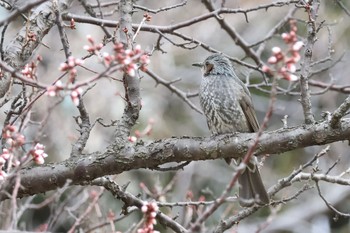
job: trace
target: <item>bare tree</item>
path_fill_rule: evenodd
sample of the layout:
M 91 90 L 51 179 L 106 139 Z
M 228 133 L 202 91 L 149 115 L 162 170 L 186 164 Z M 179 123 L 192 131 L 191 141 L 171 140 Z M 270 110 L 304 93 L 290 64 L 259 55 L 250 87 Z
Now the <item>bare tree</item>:
M 201 0 L 156 1 L 46 0 L 17 1 L 1 0 L 1 35 L 0 90 L 3 125 L 1 139 L 0 171 L 1 229 L 54 232 L 224 232 L 229 229 L 240 232 L 308 232 L 321 227 L 326 233 L 343 227 L 349 216 L 349 155 L 347 142 L 350 136 L 350 119 L 346 118 L 350 105 L 350 86 L 346 76 L 349 71 L 349 4 L 345 1 L 292 0 L 272 2 L 268 1 L 225 1 Z M 258 133 L 240 133 L 210 136 L 197 99 L 201 73 L 190 65 L 203 59 L 211 53 L 221 53 L 232 61 L 239 76 L 250 89 L 261 125 Z M 261 172 L 271 200 L 269 205 L 244 208 L 239 206 L 236 194 L 238 176 L 245 167 L 245 163 L 229 166 L 222 161 L 227 158 L 248 158 L 254 154 L 260 157 Z

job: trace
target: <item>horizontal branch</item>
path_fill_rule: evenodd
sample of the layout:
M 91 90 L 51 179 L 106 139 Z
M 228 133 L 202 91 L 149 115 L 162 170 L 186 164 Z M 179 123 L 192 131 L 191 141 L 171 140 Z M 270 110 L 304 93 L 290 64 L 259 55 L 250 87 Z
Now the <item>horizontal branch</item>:
M 240 13 L 246 15 L 248 13 L 260 10 L 266 10 L 270 8 L 277 7 L 281 7 L 292 4 L 295 4 L 299 2 L 298 0 L 291 0 L 289 1 L 278 1 L 274 2 L 247 9 L 241 9 L 221 8 L 208 13 L 203 14 L 199 16 L 191 18 L 191 19 L 174 24 L 168 26 L 146 25 L 142 25 L 141 30 L 142 31 L 156 32 L 156 30 L 160 31 L 164 33 L 170 33 L 176 30 L 187 27 L 192 26 L 192 25 L 206 20 L 210 18 L 216 17 L 221 14 L 235 14 Z M 61 15 L 64 20 L 69 20 L 74 19 L 76 22 L 93 24 L 101 26 L 111 27 L 115 27 L 119 26 L 119 22 L 117 21 L 101 19 L 90 17 L 82 16 L 69 13 Z M 137 24 L 132 24 L 134 29 L 140 26 Z
M 96 152 L 81 158 L 71 158 L 62 162 L 47 164 L 40 166 L 22 169 L 20 172 L 22 189 L 19 192 L 19 197 L 26 195 L 31 195 L 55 189 L 64 185 L 68 179 L 72 180 L 72 184 L 83 184 L 104 175 L 119 174 L 123 172 L 143 168 L 148 168 L 153 169 L 163 164 L 171 162 L 193 161 L 200 160 L 209 160 L 221 158 L 234 158 L 243 157 L 256 138 L 256 133 L 237 133 L 204 138 L 198 137 L 176 137 L 159 140 L 148 143 L 142 142 L 132 145 L 123 147 L 118 151 L 110 149 L 104 152 Z M 341 120 L 338 128 L 332 128 L 327 121 L 314 124 L 281 129 L 269 132 L 264 132 L 261 136 L 257 146 L 256 154 L 278 154 L 296 149 L 310 146 L 327 144 L 338 141 L 348 140 L 350 137 L 350 119 L 346 118 Z M 4 191 L 11 193 L 13 184 L 10 178 L 4 185 Z M 0 200 L 8 198 L 2 192 Z

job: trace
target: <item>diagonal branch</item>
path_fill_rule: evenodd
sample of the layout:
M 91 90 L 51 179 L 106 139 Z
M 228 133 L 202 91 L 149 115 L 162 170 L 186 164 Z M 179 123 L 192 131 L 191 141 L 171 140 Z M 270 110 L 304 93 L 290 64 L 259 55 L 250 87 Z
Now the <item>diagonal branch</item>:
M 332 115 L 332 117 L 330 121 L 330 126 L 333 127 L 333 128 L 338 126 L 339 124 L 340 119 L 346 114 L 350 107 L 350 96 L 348 96 L 344 102 L 336 109 Z

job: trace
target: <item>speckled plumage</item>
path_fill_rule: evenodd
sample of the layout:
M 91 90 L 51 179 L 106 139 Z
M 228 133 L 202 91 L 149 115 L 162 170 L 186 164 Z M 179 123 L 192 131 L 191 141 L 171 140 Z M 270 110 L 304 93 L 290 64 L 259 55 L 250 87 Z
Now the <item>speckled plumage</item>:
M 206 59 L 203 63 L 196 64 L 196 66 L 201 66 L 203 70 L 203 75 L 199 94 L 201 106 L 206 117 L 209 129 L 214 134 L 219 134 L 237 132 L 254 132 L 258 131 L 259 127 L 249 91 L 241 80 L 237 77 L 229 60 L 220 54 L 213 54 Z M 240 202 L 242 206 L 250 206 L 255 203 L 260 204 L 265 204 L 269 203 L 269 199 L 263 184 L 255 162 L 255 156 L 247 165 L 247 169 L 243 171 L 239 179 L 240 186 Z M 228 162 L 231 160 L 225 160 Z

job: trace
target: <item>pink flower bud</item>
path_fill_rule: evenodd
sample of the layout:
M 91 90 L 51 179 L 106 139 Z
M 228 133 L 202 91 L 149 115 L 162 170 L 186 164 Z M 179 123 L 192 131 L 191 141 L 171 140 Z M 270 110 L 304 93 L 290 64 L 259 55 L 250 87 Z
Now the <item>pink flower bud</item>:
M 128 68 L 127 70 L 127 74 L 132 77 L 134 77 L 136 73 L 134 69 L 132 68 Z
M 298 52 L 294 52 L 293 55 L 293 59 L 295 63 L 299 61 L 301 58 L 300 54 Z
M 68 66 L 70 67 L 74 67 L 75 65 L 74 57 L 72 56 L 71 55 L 68 59 Z
M 58 88 L 62 88 L 63 86 L 62 82 L 63 81 L 60 80 L 56 81 L 54 85 Z
M 43 150 L 45 148 L 42 144 L 38 143 L 34 146 L 35 151 L 36 150 Z
M 94 41 L 91 35 L 87 35 L 86 37 L 88 41 L 92 44 L 94 43 Z
M 295 64 L 291 63 L 289 63 L 288 65 L 287 63 L 287 68 L 290 72 L 294 73 L 296 71 L 296 67 Z
M 34 159 L 35 163 L 40 164 L 38 165 L 44 164 L 44 158 L 41 156 L 36 157 Z
M 0 180 L 3 181 L 8 175 L 5 171 L 0 170 Z
M 279 47 L 274 47 L 273 46 L 272 51 L 274 55 L 281 53 L 281 48 Z
M 140 53 L 141 51 L 141 45 L 139 44 L 137 44 L 134 49 L 135 53 Z
M 78 59 L 79 58 L 75 59 L 74 63 L 75 61 L 75 65 L 80 65 L 84 64 L 84 60 Z
M 12 138 L 8 138 L 6 141 L 7 144 L 11 146 L 13 145 L 14 141 Z
M 61 63 L 59 69 L 61 71 L 66 71 L 68 69 L 68 65 L 65 63 Z
M 290 38 L 289 34 L 287 33 L 282 33 L 281 35 L 282 39 L 287 40 Z
M 145 213 L 148 211 L 148 207 L 146 202 L 141 208 L 141 210 L 144 214 Z
M 301 41 L 299 41 L 295 43 L 292 48 L 293 51 L 298 51 L 303 47 L 304 43 Z
M 137 137 L 133 136 L 129 136 L 128 139 L 128 141 L 133 143 L 137 141 Z
M 9 159 L 10 155 L 9 150 L 7 149 L 3 149 L 3 154 L 2 152 L 1 157 L 5 159 L 5 160 Z
M 128 50 L 125 50 L 125 54 L 128 55 L 130 55 L 132 51 L 130 49 L 126 49 Z
M 300 79 L 295 75 L 293 74 L 290 74 L 289 77 L 289 79 L 287 80 L 292 81 L 296 81 Z
M 131 62 L 132 61 L 130 57 L 126 57 L 123 61 L 122 63 L 126 65 L 130 64 Z
M 273 64 L 275 64 L 277 62 L 277 58 L 275 56 L 271 56 L 268 60 L 268 63 Z
M 90 48 L 92 48 L 88 45 L 84 45 L 83 48 L 85 50 L 89 51 L 90 53 Z
M 156 212 L 151 212 L 150 215 L 152 218 L 155 218 L 157 214 Z
M 159 209 L 159 208 L 156 202 L 152 202 L 151 205 L 153 209 L 153 211 L 158 211 Z
M 144 64 L 149 64 L 150 62 L 149 56 L 145 54 L 140 57 L 140 62 Z
M 77 90 L 73 90 L 70 95 L 71 97 L 71 99 L 74 104 L 74 105 L 78 106 L 79 104 L 79 98 L 80 94 L 78 90 L 76 89 Z
M 262 71 L 266 73 L 269 73 L 271 70 L 268 66 L 264 65 L 262 67 Z

